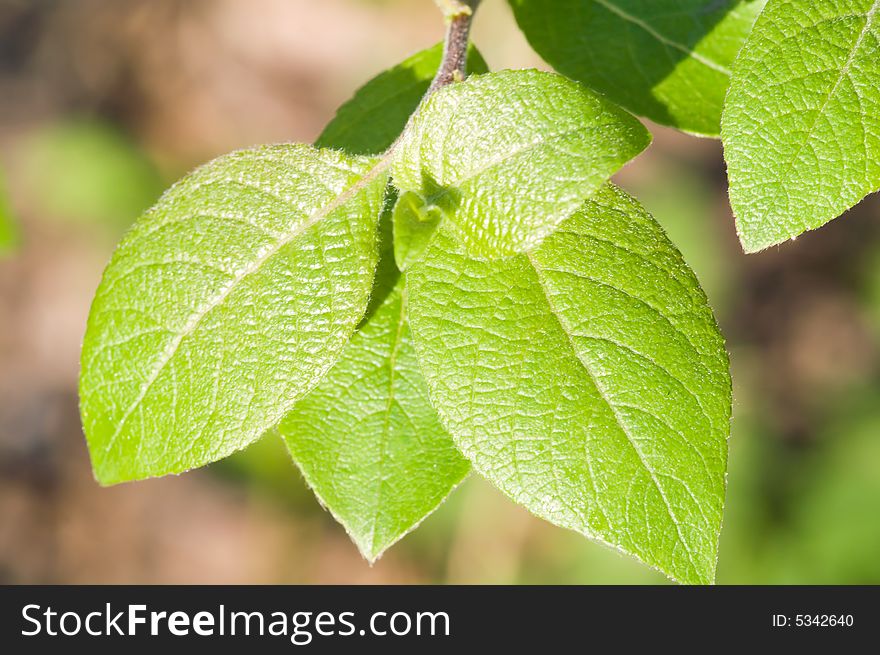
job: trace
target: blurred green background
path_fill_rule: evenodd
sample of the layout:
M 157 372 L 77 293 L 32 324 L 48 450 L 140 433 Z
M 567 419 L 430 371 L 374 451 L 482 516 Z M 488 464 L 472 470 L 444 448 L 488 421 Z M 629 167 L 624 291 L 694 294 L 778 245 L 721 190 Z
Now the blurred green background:
M 659 583 L 664 577 L 608 549 L 533 518 L 474 476 L 421 526 L 370 568 L 313 498 L 278 440 L 269 438 L 222 463 L 186 475 L 104 489 L 93 482 L 77 413 L 76 384 L 79 349 L 89 302 L 114 245 L 129 224 L 175 179 L 208 158 L 258 142 L 312 141 L 353 89 L 377 72 L 442 37 L 442 23 L 431 0 L 42 0 L 0 0 L 0 583 L 95 582 L 254 582 Z M 655 144 L 616 178 L 654 213 L 698 273 L 729 343 L 735 386 L 728 495 L 719 562 L 719 583 L 880 583 L 880 203 L 875 196 L 819 232 L 748 258 L 739 249 L 727 200 L 721 145 L 651 125 Z M 492 68 L 543 66 L 517 32 L 504 1 L 485 0 L 475 24 L 475 40 Z

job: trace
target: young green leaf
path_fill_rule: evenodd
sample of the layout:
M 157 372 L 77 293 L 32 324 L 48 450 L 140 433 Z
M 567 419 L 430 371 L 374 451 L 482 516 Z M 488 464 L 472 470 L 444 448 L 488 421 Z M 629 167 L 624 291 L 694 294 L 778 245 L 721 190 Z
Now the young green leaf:
M 420 258 L 442 220 L 444 212 L 434 205 L 427 205 L 421 196 L 412 192 L 405 192 L 398 200 L 395 206 L 393 215 L 394 237 L 394 253 L 396 264 L 400 270 L 404 271 Z
M 707 583 L 713 581 L 723 502 L 731 399 L 727 354 L 699 282 L 652 218 L 630 197 L 610 185 L 589 200 L 533 252 L 495 262 L 471 260 L 445 229 L 436 235 L 423 260 L 407 273 L 411 327 L 431 398 L 456 443 L 480 473 L 536 515 L 624 550 L 682 582 Z
M 533 48 L 558 71 L 590 86 L 635 113 L 694 134 L 712 136 L 719 134 L 722 107 L 730 76 L 729 68 L 766 0 L 509 0 L 517 21 Z
M 755 252 L 824 225 L 880 187 L 880 0 L 826 0 L 822 2 L 793 2 L 770 0 L 737 60 L 723 119 L 723 140 L 730 184 L 730 199 L 742 245 L 747 252 Z
M 376 226 L 386 180 L 373 160 L 297 145 L 279 145 L 232 153 L 205 165 L 170 189 L 124 239 L 106 270 L 91 310 L 83 348 L 80 392 L 82 417 L 96 476 L 104 484 L 178 472 L 217 460 L 251 443 L 279 421 L 293 403 L 314 388 L 341 353 L 367 306 L 376 260 Z
M 466 475 L 470 467 L 443 428 L 428 398 L 427 386 L 420 372 L 406 317 L 406 300 L 402 280 L 367 324 L 353 337 L 340 359 L 320 385 L 294 407 L 281 424 L 279 429 L 309 485 L 327 508 L 343 524 L 366 559 L 373 561 L 428 516 Z
M 441 63 L 444 45 L 440 44 L 419 52 L 392 68 L 383 72 L 368 82 L 347 102 L 339 108 L 335 117 L 327 126 L 316 142 L 316 146 L 342 149 L 351 154 L 364 155 L 378 154 L 385 151 L 397 138 L 427 90 Z M 470 73 L 483 73 L 488 71 L 485 61 L 475 47 L 469 47 L 467 66 Z
M 404 136 L 393 169 L 393 181 L 399 189 L 419 194 L 427 204 L 440 207 L 451 230 L 472 256 L 491 259 L 523 251 L 534 246 L 577 209 L 586 197 L 598 189 L 609 177 L 650 143 L 650 133 L 632 116 L 590 90 L 557 74 L 521 69 L 476 76 L 439 90 L 426 101 Z

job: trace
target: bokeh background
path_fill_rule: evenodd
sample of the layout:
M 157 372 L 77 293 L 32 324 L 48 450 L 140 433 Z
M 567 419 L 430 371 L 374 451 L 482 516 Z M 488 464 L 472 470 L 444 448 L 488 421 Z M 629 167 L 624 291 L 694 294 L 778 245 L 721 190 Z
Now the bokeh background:
M 91 297 L 117 238 L 166 186 L 197 164 L 233 149 L 265 142 L 314 140 L 339 104 L 372 75 L 442 38 L 442 22 L 431 0 L 0 0 L 0 452 L 0 583 L 415 583 L 658 583 L 663 576 L 609 550 L 532 517 L 473 476 L 424 524 L 370 568 L 311 495 L 281 444 L 269 438 L 228 460 L 185 475 L 103 489 L 93 481 L 78 416 L 76 385 L 79 349 Z M 874 196 L 820 232 L 748 258 L 739 249 L 728 204 L 720 144 L 651 125 L 655 144 L 616 178 L 655 214 L 702 280 L 729 343 L 735 384 L 728 495 L 719 564 L 719 583 L 880 583 L 880 201 Z M 524 43 L 503 0 L 485 0 L 476 20 L 474 38 L 492 68 L 544 66 Z

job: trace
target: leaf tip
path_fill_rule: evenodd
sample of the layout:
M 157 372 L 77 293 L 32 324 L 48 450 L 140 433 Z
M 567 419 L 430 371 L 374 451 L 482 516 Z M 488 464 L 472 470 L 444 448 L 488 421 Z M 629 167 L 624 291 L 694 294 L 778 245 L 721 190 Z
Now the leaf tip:
M 387 549 L 383 548 L 379 549 L 375 548 L 373 544 L 369 543 L 360 543 L 352 537 L 353 540 L 364 560 L 368 563 L 370 567 L 374 566 L 383 555 Z
M 744 254 L 749 255 L 756 254 L 765 250 L 770 246 L 767 245 L 763 245 L 753 242 L 748 239 L 744 238 L 740 235 L 739 241 Z
M 743 252 L 747 255 L 756 254 L 766 250 L 774 246 L 778 246 L 787 241 L 795 241 L 798 235 L 778 237 L 761 233 L 757 233 L 742 229 L 738 220 L 737 222 L 737 235 Z
M 97 458 L 92 453 L 92 471 L 95 481 L 102 487 L 110 487 L 128 481 L 128 478 L 122 475 L 116 466 L 109 465 Z
M 663 574 L 671 581 L 681 585 L 694 586 L 701 586 L 714 585 L 716 581 L 717 555 L 717 551 L 710 557 L 705 559 L 702 566 L 696 566 L 693 562 L 683 567 L 674 565 L 670 567 L 662 567 L 656 564 L 647 563 L 650 567 L 655 569 Z
M 375 532 L 371 529 L 362 534 L 356 533 L 347 522 L 338 517 L 331 510 L 331 513 L 345 530 L 348 536 L 356 547 L 363 559 L 372 567 L 378 562 L 389 548 L 394 544 L 396 540 L 390 542 L 377 540 Z
M 774 237 L 759 229 L 755 229 L 754 224 L 743 218 L 743 213 L 737 209 L 737 205 L 732 196 L 731 201 L 733 206 L 735 227 L 738 240 L 745 255 L 755 254 L 785 241 L 785 238 Z M 791 236 L 792 240 L 797 237 Z

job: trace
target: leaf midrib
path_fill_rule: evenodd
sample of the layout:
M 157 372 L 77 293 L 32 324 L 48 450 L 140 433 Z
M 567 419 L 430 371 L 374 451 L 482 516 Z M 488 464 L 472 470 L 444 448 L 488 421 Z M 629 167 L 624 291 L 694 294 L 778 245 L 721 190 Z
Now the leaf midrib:
M 819 122 L 820 118 L 824 116 L 829 104 L 836 94 L 841 84 L 848 74 L 857 53 L 861 47 L 865 37 L 870 31 L 873 26 L 874 19 L 880 4 L 880 0 L 875 0 L 870 10 L 864 16 L 867 22 L 859 34 L 846 60 L 841 68 L 839 75 L 827 94 L 821 106 L 816 112 L 815 116 L 796 152 L 788 161 L 785 169 L 779 177 L 780 181 L 784 184 L 791 181 L 791 175 L 801 154 L 814 137 L 814 132 Z
M 665 36 L 652 27 L 649 23 L 634 16 L 626 12 L 609 0 L 594 0 L 595 2 L 622 19 L 635 25 L 643 30 L 660 43 L 679 51 L 691 58 L 707 67 L 728 77 L 731 77 L 731 71 L 726 67 L 696 52 L 692 49 Z
M 387 389 L 387 395 L 383 418 L 383 425 L 379 461 L 379 484 L 376 496 L 375 509 L 370 528 L 371 560 L 377 558 L 381 551 L 377 552 L 376 531 L 382 507 L 382 503 L 384 483 L 383 471 L 386 459 L 389 439 L 390 417 L 391 411 L 395 398 L 396 364 L 406 320 L 406 296 L 405 289 L 402 289 L 399 304 L 399 312 L 388 362 L 389 370 L 389 379 Z
M 259 270 L 286 245 L 351 200 L 361 191 L 378 178 L 391 162 L 393 153 L 390 149 L 371 169 L 318 210 L 287 232 L 281 234 L 277 241 L 204 305 L 193 313 L 181 329 L 168 344 L 157 361 L 150 374 L 141 386 L 139 393 L 127 408 L 107 442 L 104 452 L 109 452 L 131 416 L 144 399 L 152 386 L 175 355 L 184 339 L 196 330 L 202 320 L 214 309 L 220 306 L 231 293 L 247 278 Z
M 527 252 L 526 256 L 535 273 L 544 297 L 552 314 L 566 337 L 569 346 L 575 358 L 579 361 L 590 378 L 601 398 L 611 411 L 616 423 L 623 433 L 630 446 L 648 475 L 666 507 L 667 513 L 675 528 L 678 540 L 687 554 L 689 563 L 693 571 L 698 578 L 703 578 L 694 560 L 694 553 L 682 533 L 679 521 L 654 471 L 648 464 L 642 452 L 631 434 L 627 425 L 609 398 L 606 390 L 599 382 L 598 378 L 591 368 L 590 364 L 582 358 L 574 343 L 572 329 L 566 322 L 555 304 L 547 287 L 543 268 L 531 252 Z
M 513 159 L 525 154 L 534 149 L 549 145 L 556 141 L 560 141 L 580 132 L 593 131 L 602 131 L 615 125 L 601 124 L 603 125 L 582 125 L 543 136 L 531 141 L 516 149 L 490 160 L 481 167 L 466 173 L 462 178 L 449 182 L 440 182 L 440 184 L 459 190 L 465 185 L 470 183 L 489 172 Z M 426 203 L 437 205 L 440 200 L 451 194 L 451 189 L 443 188 L 440 192 L 428 195 L 425 199 Z

